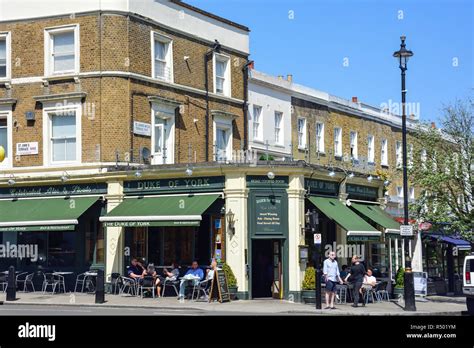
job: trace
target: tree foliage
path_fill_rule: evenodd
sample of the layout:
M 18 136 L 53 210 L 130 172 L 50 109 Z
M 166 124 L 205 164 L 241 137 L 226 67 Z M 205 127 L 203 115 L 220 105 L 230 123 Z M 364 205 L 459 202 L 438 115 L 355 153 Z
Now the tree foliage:
M 442 130 L 424 124 L 419 126 L 414 135 L 413 164 L 408 170 L 410 181 L 420 189 L 420 193 L 414 203 L 410 207 L 411 212 L 417 219 L 431 222 L 435 227 L 441 227 L 448 233 L 460 233 L 465 239 L 474 240 L 473 233 L 474 221 L 473 198 L 474 140 L 474 103 L 471 99 L 467 101 L 457 101 L 453 104 L 445 107 L 442 114 Z

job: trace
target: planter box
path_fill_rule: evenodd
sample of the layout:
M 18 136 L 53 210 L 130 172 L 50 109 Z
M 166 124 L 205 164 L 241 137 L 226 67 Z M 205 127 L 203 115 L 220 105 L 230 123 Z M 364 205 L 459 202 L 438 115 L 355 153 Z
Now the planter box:
M 228 287 L 229 292 L 230 296 L 230 299 L 234 301 L 235 299 L 236 301 L 237 297 L 236 295 L 238 290 L 238 287 Z
M 397 299 L 397 298 L 402 297 L 403 297 L 404 293 L 404 288 L 398 288 L 394 287 L 393 290 L 393 297 Z
M 304 303 L 314 303 L 316 302 L 315 298 L 316 298 L 315 294 L 315 290 L 302 290 L 301 293 L 301 298 Z

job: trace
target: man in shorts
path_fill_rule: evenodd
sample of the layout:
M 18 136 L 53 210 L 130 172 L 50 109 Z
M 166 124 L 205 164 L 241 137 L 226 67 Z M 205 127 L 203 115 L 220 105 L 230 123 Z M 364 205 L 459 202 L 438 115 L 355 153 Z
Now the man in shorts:
M 336 287 L 338 283 L 343 284 L 343 282 L 341 278 L 337 261 L 335 260 L 336 254 L 333 250 L 329 254 L 328 258 L 324 261 L 323 266 L 323 271 L 326 287 L 325 295 L 326 301 L 326 305 L 325 309 L 335 309 L 334 302 L 335 297 L 336 293 Z

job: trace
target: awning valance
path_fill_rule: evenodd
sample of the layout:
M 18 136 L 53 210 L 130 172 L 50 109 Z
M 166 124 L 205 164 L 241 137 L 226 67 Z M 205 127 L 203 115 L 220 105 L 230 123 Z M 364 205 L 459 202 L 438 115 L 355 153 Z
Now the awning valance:
M 463 239 L 452 236 L 448 236 L 437 234 L 427 234 L 426 236 L 434 240 L 454 245 L 456 247 L 460 250 L 471 250 L 471 243 Z
M 350 208 L 352 208 L 362 215 L 379 225 L 383 227 L 386 233 L 391 234 L 400 234 L 400 224 L 394 220 L 391 216 L 381 209 L 378 205 L 374 204 L 367 204 L 351 202 Z
M 115 208 L 106 215 L 100 218 L 104 225 L 110 227 L 119 227 L 123 226 L 128 227 L 165 226 L 199 226 L 203 214 L 210 206 L 215 201 L 220 197 L 220 194 L 210 194 L 208 195 L 173 196 L 151 197 L 127 198 Z
M 78 223 L 78 218 L 98 200 L 98 197 L 69 197 L 67 198 L 41 198 L 29 199 L 7 200 L 0 200 L 0 232 L 11 231 L 44 231 L 73 230 Z
M 377 230 L 360 217 L 354 212 L 342 203 L 340 202 L 338 198 L 320 197 L 309 197 L 309 200 L 323 213 L 328 217 L 333 220 L 345 230 L 347 231 L 347 236 L 349 241 L 354 241 L 377 240 L 381 237 L 381 232 Z

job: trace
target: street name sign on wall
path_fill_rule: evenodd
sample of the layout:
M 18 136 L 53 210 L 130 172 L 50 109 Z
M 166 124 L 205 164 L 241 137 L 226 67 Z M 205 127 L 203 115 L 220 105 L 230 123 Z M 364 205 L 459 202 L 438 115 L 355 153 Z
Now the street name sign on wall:
M 409 225 L 401 225 L 400 228 L 400 235 L 403 236 L 413 236 L 413 226 Z
M 152 124 L 135 121 L 134 120 L 133 129 L 133 133 L 138 135 L 147 136 L 151 136 L 151 125 Z
M 38 153 L 38 142 L 28 142 L 26 143 L 17 143 L 16 146 L 16 154 L 17 156 L 30 155 L 37 155 Z

